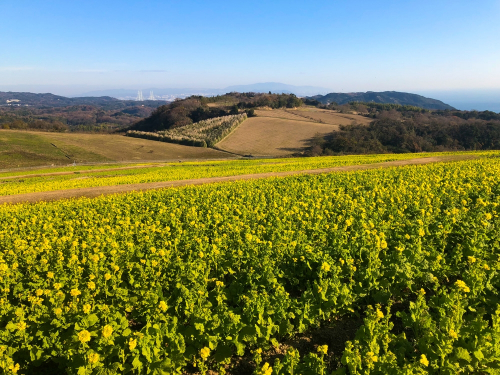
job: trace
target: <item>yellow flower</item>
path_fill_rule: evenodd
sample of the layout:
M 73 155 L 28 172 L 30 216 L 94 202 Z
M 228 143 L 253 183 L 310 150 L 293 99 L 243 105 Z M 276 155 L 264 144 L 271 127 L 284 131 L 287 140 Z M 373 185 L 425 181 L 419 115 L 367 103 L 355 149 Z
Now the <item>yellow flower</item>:
M 56 308 L 55 307 L 54 312 L 56 315 L 61 315 L 62 313 L 62 309 L 60 308 Z
M 409 234 L 405 234 L 405 237 L 406 239 L 410 239 L 410 235 Z
M 99 360 L 99 355 L 96 353 L 90 353 L 88 357 L 88 360 L 90 364 L 94 364 L 98 362 Z
M 380 244 L 380 247 L 383 249 L 387 248 L 387 242 L 384 240 L 382 240 Z
M 105 280 L 107 281 L 108 280 L 112 277 L 111 274 L 107 273 L 104 275 Z
M 36 295 L 39 296 L 43 295 L 44 291 L 41 289 L 37 289 L 36 291 Z
M 54 289 L 59 290 L 62 286 L 62 284 L 58 283 L 54 283 L 54 286 L 53 284 Z
M 476 258 L 472 256 L 468 256 L 468 262 L 473 263 L 475 263 L 476 262 Z
M 94 280 L 95 279 L 95 275 L 91 274 L 89 277 L 90 280 Z
M 322 346 L 318 346 L 317 351 L 318 353 L 326 355 L 328 351 L 328 345 L 320 345 Z
M 485 217 L 487 221 L 488 220 L 491 220 L 492 219 L 492 215 L 490 213 L 486 213 Z
M 92 281 L 91 281 L 87 283 L 88 289 L 93 290 L 96 288 L 95 283 Z
M 115 272 L 119 271 L 120 269 L 120 267 L 116 265 L 114 265 L 113 268 Z
M 378 357 L 372 352 L 367 352 L 367 358 L 369 362 L 376 362 L 378 361 Z
M 130 338 L 129 341 L 129 348 L 131 351 L 135 349 L 137 344 L 137 340 L 135 339 Z
M 428 360 L 424 354 L 422 354 L 420 359 L 419 362 L 425 366 L 427 367 L 429 365 L 429 361 Z
M 423 228 L 420 228 L 418 233 L 419 235 L 419 236 L 423 237 L 425 234 L 425 232 Z
M 325 262 L 325 263 L 322 264 L 321 269 L 322 270 L 326 272 L 328 272 L 331 268 L 329 264 Z
M 266 362 L 263 366 L 257 373 L 259 375 L 271 375 L 273 371 L 272 367 L 270 367 L 269 363 Z
M 91 336 L 89 332 L 86 330 L 82 330 L 78 335 L 79 341 L 83 343 L 86 343 L 90 341 L 91 340 Z
M 82 293 L 77 289 L 75 288 L 76 289 L 72 289 L 70 293 L 73 297 L 76 297 Z
M 26 323 L 22 321 L 18 323 L 17 324 L 17 329 L 20 331 L 24 331 L 27 327 Z
M 54 277 L 54 273 L 52 272 L 48 272 L 47 274 L 47 278 L 53 278 Z
M 19 363 L 14 365 L 10 365 L 9 368 L 10 371 L 15 374 L 17 373 L 20 367 Z
M 462 291 L 466 293 L 470 292 L 470 288 L 466 285 L 464 281 L 460 280 L 457 280 L 455 283 L 456 286 Z
M 221 287 L 225 286 L 223 285 L 225 284 L 221 281 L 216 281 L 216 286 Z
M 83 307 L 83 311 L 85 314 L 89 313 L 91 309 L 91 305 L 89 304 L 85 304 Z
M 204 254 L 201 250 L 198 255 L 199 255 L 200 258 L 203 258 L 204 256 Z
M 422 287 L 419 292 L 421 295 L 425 295 L 426 293 L 424 289 Z
M 164 302 L 166 301 L 160 301 L 159 306 L 160 309 L 165 312 L 166 310 L 167 312 L 168 307 L 166 303 Z
M 383 312 L 379 309 L 377 309 L 376 312 L 377 318 L 381 319 L 385 317 L 384 316 Z
M 490 267 L 486 264 L 484 264 L 483 268 L 486 270 L 490 270 Z
M 113 331 L 113 329 L 110 325 L 106 325 L 103 327 L 102 334 L 104 338 L 108 338 L 112 335 Z
M 205 347 L 200 350 L 200 355 L 203 360 L 206 360 L 210 355 L 210 349 L 207 347 Z
M 457 336 L 456 330 L 455 332 L 452 328 L 449 332 L 450 337 L 455 338 L 453 339 L 458 339 L 458 334 Z
M 158 262 L 154 260 L 152 262 L 152 266 L 155 267 L 158 265 Z

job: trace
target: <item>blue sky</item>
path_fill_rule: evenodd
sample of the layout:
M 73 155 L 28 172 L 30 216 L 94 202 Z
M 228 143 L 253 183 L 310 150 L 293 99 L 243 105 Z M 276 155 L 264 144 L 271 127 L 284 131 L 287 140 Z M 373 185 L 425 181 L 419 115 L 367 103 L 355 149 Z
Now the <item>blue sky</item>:
M 168 0 L 160 1 L 95 0 L 55 1 L 0 1 L 0 87 L 19 85 L 62 85 L 93 88 L 176 87 L 220 88 L 231 85 L 271 81 L 299 85 L 321 86 L 337 91 L 395 90 L 406 91 L 471 89 L 500 89 L 500 0 L 462 1 L 414 1 L 410 0 L 348 1 L 215 1 Z

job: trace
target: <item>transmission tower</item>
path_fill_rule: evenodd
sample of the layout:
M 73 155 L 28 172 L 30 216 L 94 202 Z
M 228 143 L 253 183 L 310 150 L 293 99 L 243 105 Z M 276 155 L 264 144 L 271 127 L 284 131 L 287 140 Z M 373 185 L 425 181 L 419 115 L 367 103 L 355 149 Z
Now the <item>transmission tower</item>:
M 141 90 L 139 90 L 138 93 L 136 100 L 139 101 L 143 101 L 144 99 L 143 100 L 143 95 Z
M 148 99 L 149 100 L 155 100 L 155 95 L 154 97 L 153 91 L 150 91 L 150 95 Z

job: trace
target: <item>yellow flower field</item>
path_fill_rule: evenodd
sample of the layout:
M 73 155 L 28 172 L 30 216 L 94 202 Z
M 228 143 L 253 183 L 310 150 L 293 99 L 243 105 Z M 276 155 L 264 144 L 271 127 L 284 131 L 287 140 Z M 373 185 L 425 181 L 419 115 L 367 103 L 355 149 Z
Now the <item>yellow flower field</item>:
M 0 206 L 0 367 L 4 373 L 36 373 L 39 366 L 61 368 L 72 374 L 146 373 L 151 374 L 181 373 L 185 370 L 231 372 L 231 359 L 252 355 L 256 374 L 320 373 L 359 374 L 485 373 L 499 366 L 500 348 L 499 270 L 500 266 L 500 160 L 495 153 L 485 153 L 481 159 L 396 168 L 256 180 L 45 203 Z M 343 354 L 330 351 L 327 341 L 307 354 L 292 348 L 278 361 L 265 356 L 268 351 L 290 337 L 355 315 L 365 319 L 356 336 L 347 340 Z M 369 160 L 384 160 L 385 154 Z M 333 162 L 325 158 L 316 164 Z

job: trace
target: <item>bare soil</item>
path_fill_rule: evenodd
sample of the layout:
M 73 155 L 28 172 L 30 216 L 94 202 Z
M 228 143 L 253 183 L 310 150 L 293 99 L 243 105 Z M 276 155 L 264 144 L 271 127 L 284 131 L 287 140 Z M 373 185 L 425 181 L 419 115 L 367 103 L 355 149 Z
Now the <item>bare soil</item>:
M 349 166 L 307 170 L 279 172 L 273 172 L 222 177 L 218 177 L 147 183 L 129 184 L 100 187 L 83 188 L 53 191 L 21 194 L 0 197 L 0 204 L 35 203 L 35 202 L 84 197 L 89 197 L 89 198 L 118 193 L 123 193 L 135 191 L 144 191 L 165 188 L 180 187 L 190 185 L 200 185 L 214 183 L 226 182 L 274 177 L 282 177 L 301 174 L 316 174 L 347 171 L 362 170 L 409 165 L 425 164 L 443 161 L 460 160 L 471 158 L 470 154 L 453 156 L 419 158 L 379 163 Z

